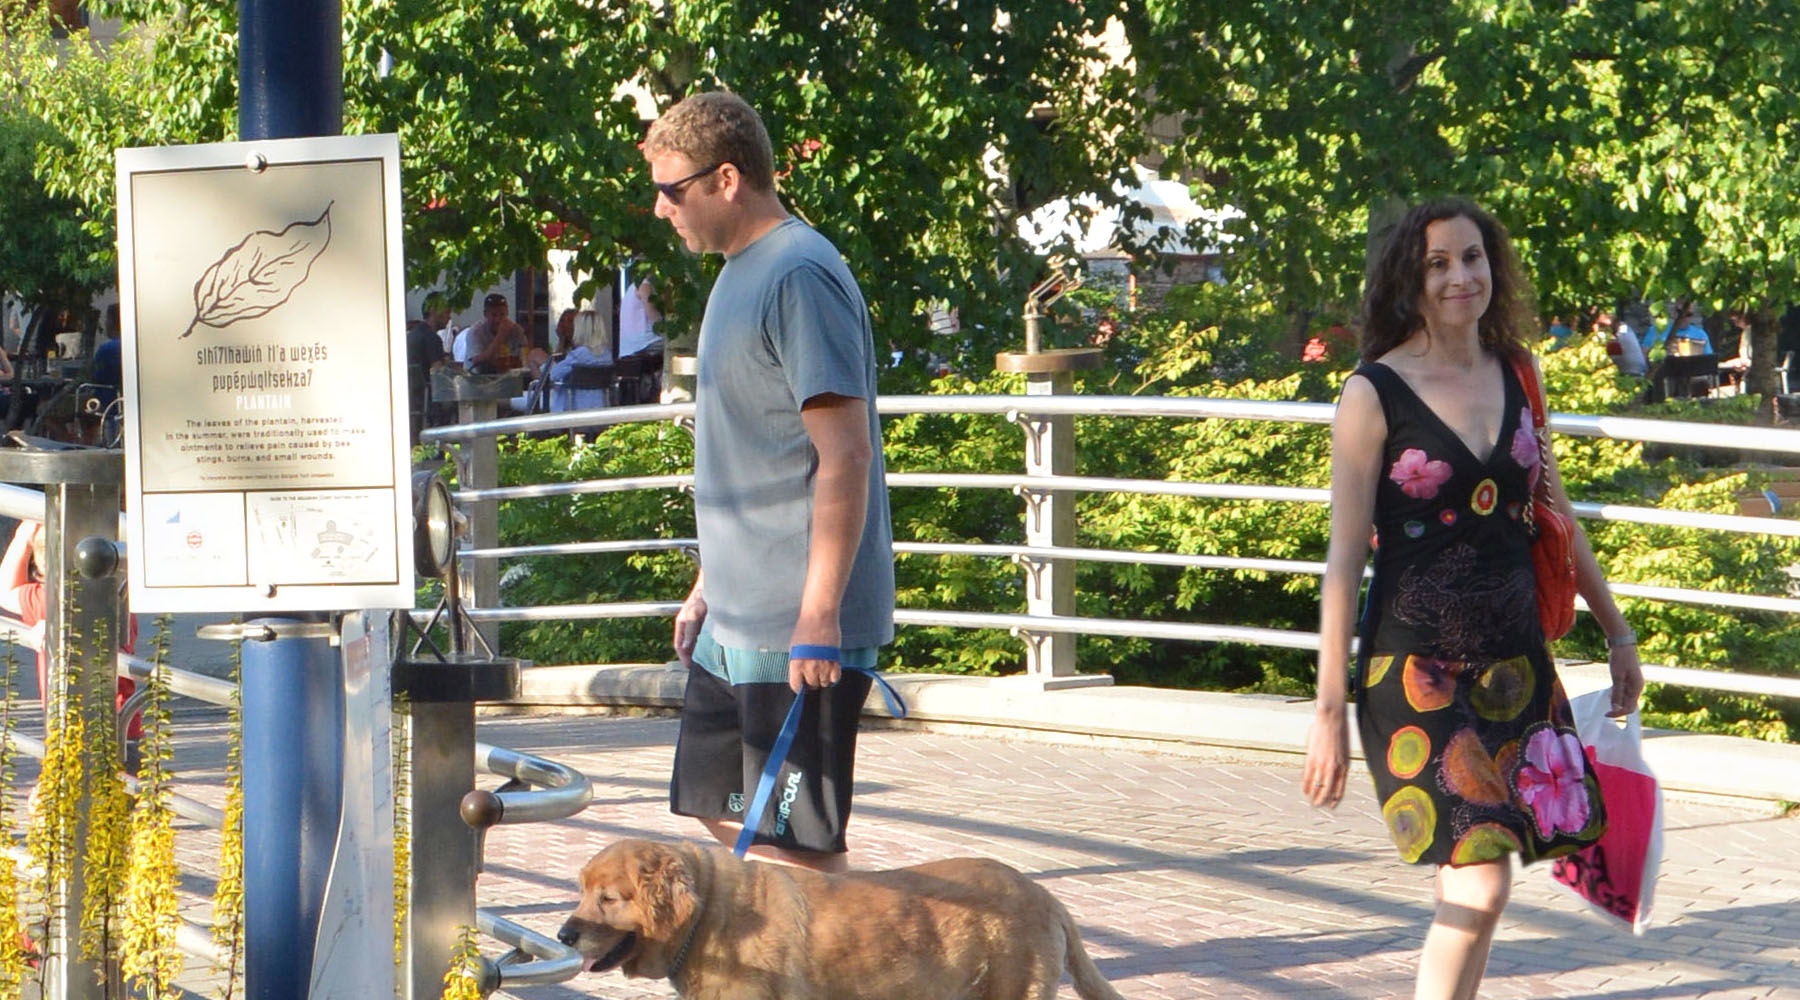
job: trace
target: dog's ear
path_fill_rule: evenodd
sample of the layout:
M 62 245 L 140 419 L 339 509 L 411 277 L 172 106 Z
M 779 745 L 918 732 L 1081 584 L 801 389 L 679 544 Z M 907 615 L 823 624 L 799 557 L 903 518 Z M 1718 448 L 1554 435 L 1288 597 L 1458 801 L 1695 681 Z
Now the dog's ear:
M 692 918 L 698 903 L 698 895 L 693 873 L 685 858 L 675 850 L 659 845 L 640 858 L 636 874 L 638 908 L 643 932 L 653 939 L 669 939 Z

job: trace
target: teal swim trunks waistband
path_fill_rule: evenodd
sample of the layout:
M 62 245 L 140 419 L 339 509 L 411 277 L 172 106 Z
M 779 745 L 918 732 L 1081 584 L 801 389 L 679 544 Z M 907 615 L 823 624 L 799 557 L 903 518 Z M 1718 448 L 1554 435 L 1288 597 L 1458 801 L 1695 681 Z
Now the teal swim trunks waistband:
M 715 641 L 709 628 L 703 628 L 697 639 L 693 657 L 694 662 L 728 683 L 735 685 L 757 683 L 788 683 L 790 655 L 788 649 L 745 650 L 722 646 Z M 842 650 L 841 665 L 846 668 L 874 669 L 880 648 L 871 646 Z

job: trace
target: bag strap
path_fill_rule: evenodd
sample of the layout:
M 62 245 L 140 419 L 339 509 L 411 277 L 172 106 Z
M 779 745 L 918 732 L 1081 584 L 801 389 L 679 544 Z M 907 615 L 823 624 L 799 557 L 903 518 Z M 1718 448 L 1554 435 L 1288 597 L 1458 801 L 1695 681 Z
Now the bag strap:
M 1534 428 L 1541 433 L 1547 425 L 1547 419 L 1536 373 L 1531 355 L 1527 352 L 1522 351 L 1512 356 L 1511 362 L 1513 369 L 1525 392 L 1532 412 Z
M 1529 352 L 1521 351 L 1511 357 L 1511 366 L 1528 398 L 1539 455 L 1539 470 L 1536 482 L 1531 491 L 1531 502 L 1524 505 L 1522 519 L 1528 535 L 1535 539 L 1539 532 L 1534 509 L 1539 503 L 1549 508 L 1553 503 L 1549 487 L 1550 475 L 1550 448 L 1547 429 L 1547 418 L 1536 372 Z

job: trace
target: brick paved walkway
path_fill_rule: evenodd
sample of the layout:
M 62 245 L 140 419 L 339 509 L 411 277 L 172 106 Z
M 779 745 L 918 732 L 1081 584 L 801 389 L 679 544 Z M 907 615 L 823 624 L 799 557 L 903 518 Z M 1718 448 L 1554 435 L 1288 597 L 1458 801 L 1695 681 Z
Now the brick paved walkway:
M 1387 842 L 1366 775 L 1358 775 L 1337 813 L 1316 812 L 1299 801 L 1294 758 L 1039 742 L 968 733 L 882 728 L 864 734 L 852 841 L 858 867 L 893 867 L 954 855 L 992 856 L 1029 872 L 1070 906 L 1102 971 L 1128 998 L 1409 997 L 1416 951 L 1430 916 L 1430 871 L 1399 864 Z M 1800 998 L 1800 820 L 1718 801 L 1671 801 L 1667 810 L 1667 849 L 1653 930 L 1639 939 L 1601 923 L 1534 868 L 1519 879 L 1492 957 L 1484 997 Z M 671 719 L 561 718 L 483 720 L 481 739 L 579 767 L 595 781 L 595 802 L 584 814 L 556 824 L 497 828 L 488 838 L 489 867 L 479 887 L 483 905 L 551 935 L 573 903 L 573 873 L 588 854 L 618 836 L 690 837 L 699 827 L 666 812 L 665 782 L 676 725 Z M 509 990 L 519 1000 L 674 997 L 667 984 L 630 981 L 612 972 L 557 985 Z
M 1071 908 L 1102 971 L 1131 1000 L 1305 997 L 1327 1000 L 1411 995 L 1411 969 L 1430 913 L 1430 872 L 1399 864 L 1387 843 L 1366 775 L 1357 775 L 1339 812 L 1318 812 L 1300 803 L 1295 758 L 1118 743 L 1033 741 L 970 731 L 923 731 L 880 724 L 864 734 L 853 844 L 860 867 L 895 867 L 958 854 L 997 857 L 1033 875 Z M 1670 801 L 1657 926 L 1640 939 L 1603 924 L 1533 869 L 1520 878 L 1491 962 L 1484 997 L 1677 998 L 1800 998 L 1800 818 L 1776 818 L 1766 808 L 1715 801 Z M 595 802 L 580 815 L 557 823 L 497 827 L 488 837 L 488 868 L 478 887 L 482 905 L 552 936 L 574 901 L 574 872 L 590 853 L 619 836 L 692 837 L 699 826 L 667 813 L 665 784 L 676 723 L 670 718 L 562 717 L 483 718 L 481 739 L 578 767 L 594 780 Z M 219 710 L 188 705 L 176 714 L 182 741 L 176 762 L 184 792 L 216 802 L 226 730 Z M 607 972 L 563 984 L 502 991 L 517 1000 L 671 998 L 672 989 Z M 217 836 L 183 823 L 177 842 L 189 892 L 211 894 Z M 221 980 L 214 970 L 192 958 L 182 981 L 192 997 L 215 996 Z M 182 910 L 196 920 L 209 918 L 207 903 L 192 899 Z

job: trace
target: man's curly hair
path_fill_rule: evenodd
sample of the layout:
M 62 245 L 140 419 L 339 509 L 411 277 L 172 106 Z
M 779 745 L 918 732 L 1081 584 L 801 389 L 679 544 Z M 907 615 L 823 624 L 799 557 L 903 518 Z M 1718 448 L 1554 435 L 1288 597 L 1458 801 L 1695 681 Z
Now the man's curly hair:
M 771 141 L 761 118 L 751 106 L 737 95 L 724 91 L 712 91 L 691 95 L 672 106 L 653 123 L 643 144 L 646 157 L 667 153 L 677 153 L 702 168 L 721 163 L 732 163 L 752 190 L 769 191 L 774 188 L 774 167 Z

